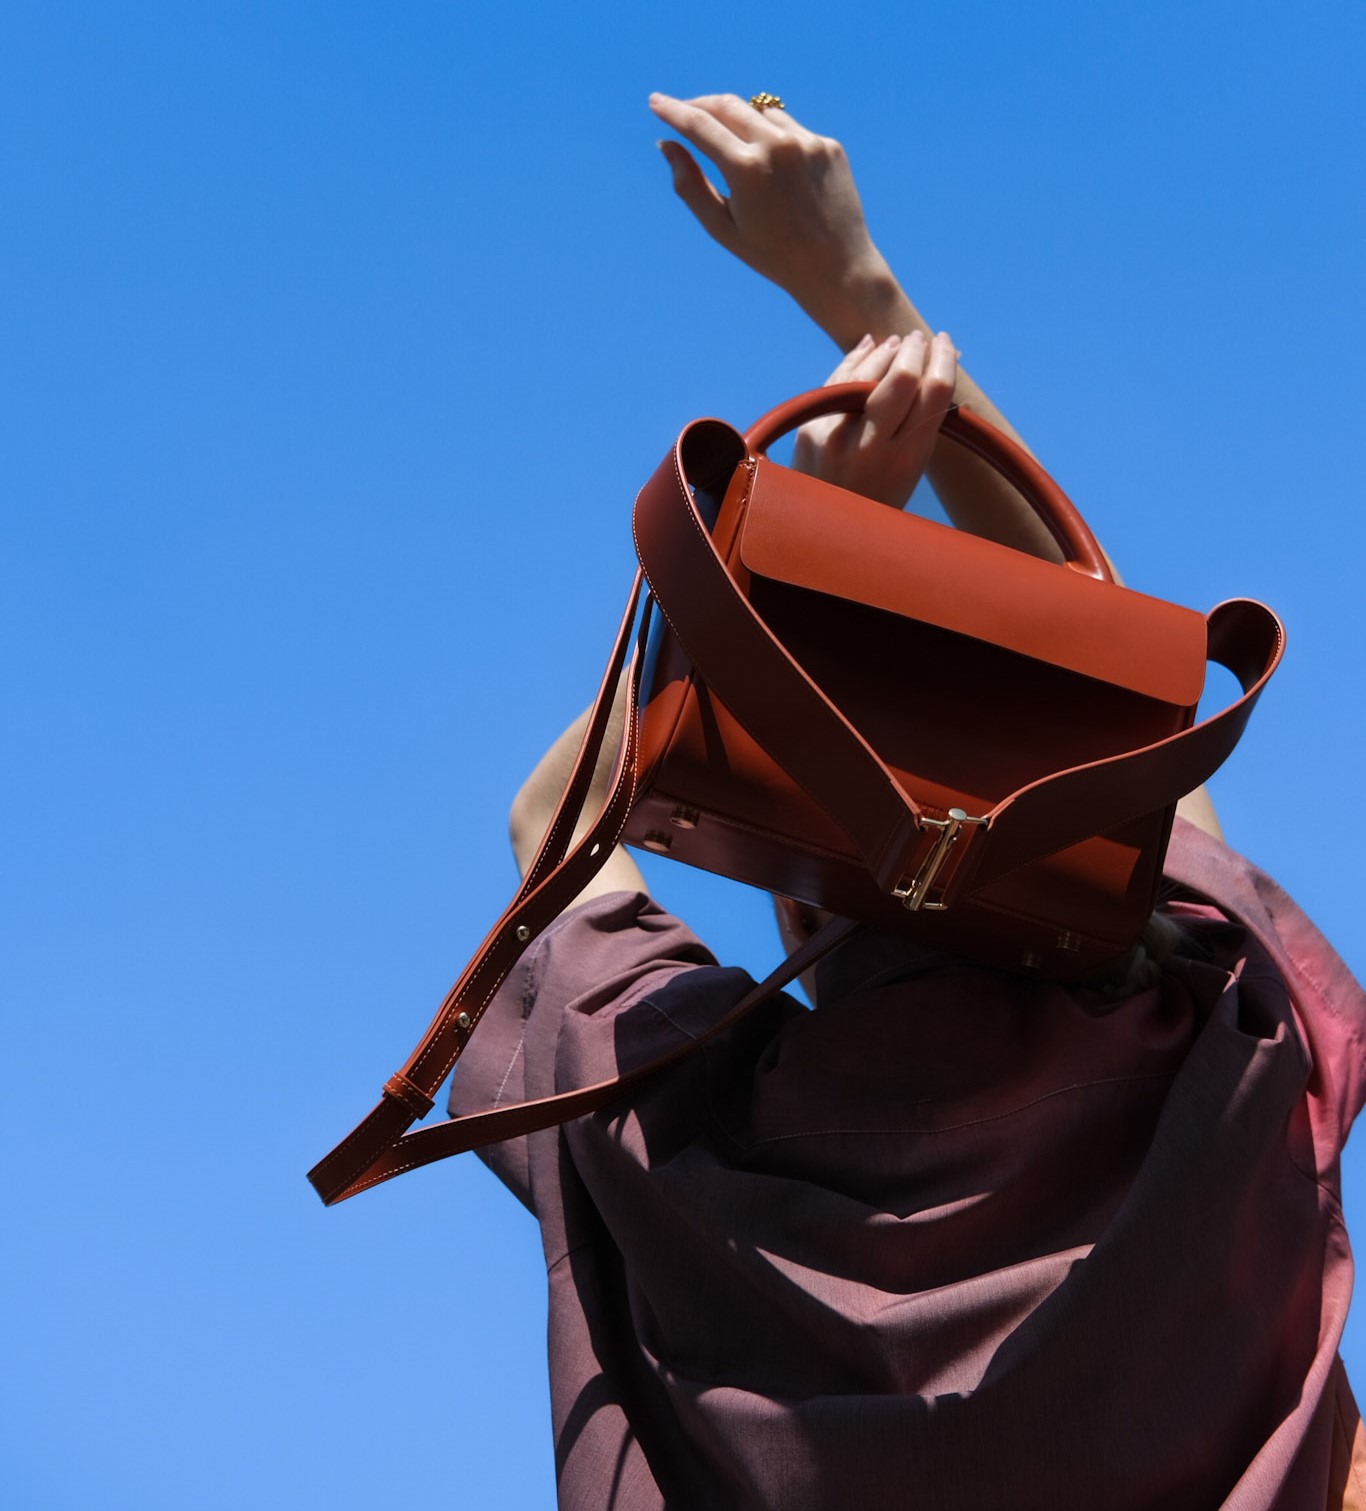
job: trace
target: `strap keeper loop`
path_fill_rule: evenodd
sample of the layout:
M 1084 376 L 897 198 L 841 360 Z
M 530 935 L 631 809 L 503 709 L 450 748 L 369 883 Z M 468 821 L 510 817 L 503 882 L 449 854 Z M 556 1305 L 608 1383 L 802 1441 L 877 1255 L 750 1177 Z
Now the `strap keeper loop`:
M 434 1099 L 421 1090 L 416 1084 L 400 1071 L 396 1071 L 384 1084 L 382 1091 L 383 1095 L 402 1104 L 419 1120 L 426 1117 L 434 1105 Z

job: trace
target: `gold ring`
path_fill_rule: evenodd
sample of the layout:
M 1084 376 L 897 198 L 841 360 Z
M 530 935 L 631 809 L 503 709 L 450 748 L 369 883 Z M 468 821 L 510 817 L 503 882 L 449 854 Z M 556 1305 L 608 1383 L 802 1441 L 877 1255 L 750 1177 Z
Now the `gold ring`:
M 760 92 L 750 97 L 749 102 L 753 108 L 760 112 L 770 109 L 785 110 L 784 102 L 776 95 L 765 92 Z

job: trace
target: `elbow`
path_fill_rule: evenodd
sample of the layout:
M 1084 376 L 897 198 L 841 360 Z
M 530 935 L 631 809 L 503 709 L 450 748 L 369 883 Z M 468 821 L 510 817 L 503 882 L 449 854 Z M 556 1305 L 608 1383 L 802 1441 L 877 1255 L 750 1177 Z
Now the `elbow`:
M 517 792 L 509 809 L 508 822 L 509 841 L 520 871 L 524 874 L 534 856 L 544 830 L 547 816 L 533 788 L 533 782 L 529 779 Z

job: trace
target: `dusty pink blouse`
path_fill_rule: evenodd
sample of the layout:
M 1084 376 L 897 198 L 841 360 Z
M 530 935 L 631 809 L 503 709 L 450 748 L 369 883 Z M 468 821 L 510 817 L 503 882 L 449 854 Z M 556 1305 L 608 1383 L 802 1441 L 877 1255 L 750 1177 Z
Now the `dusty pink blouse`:
M 1337 1353 L 1353 1271 L 1339 1200 L 1339 1152 L 1366 1091 L 1366 998 L 1331 948 L 1276 885 L 1228 849 L 1180 823 L 1168 858 L 1172 909 L 1208 958 L 1177 961 L 1159 986 L 1105 1013 L 1092 993 L 990 972 L 871 933 L 856 936 L 820 966 L 817 1012 L 780 998 L 657 1082 L 626 1109 L 489 1149 L 488 1163 L 540 1220 L 549 1274 L 549 1353 L 560 1506 L 576 1511 L 657 1508 L 965 1508 L 1217 1508 L 1284 1511 L 1366 1503 L 1364 1436 Z M 597 899 L 565 915 L 529 950 L 492 1007 L 454 1081 L 454 1110 L 541 1095 L 624 1070 L 712 1023 L 749 985 L 743 972 L 718 967 L 686 927 L 637 894 Z

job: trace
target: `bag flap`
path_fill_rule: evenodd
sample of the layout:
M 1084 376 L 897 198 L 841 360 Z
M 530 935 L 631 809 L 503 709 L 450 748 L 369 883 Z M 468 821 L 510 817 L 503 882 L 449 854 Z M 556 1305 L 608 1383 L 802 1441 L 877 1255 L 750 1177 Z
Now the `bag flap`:
M 1206 620 L 1198 613 L 922 518 L 893 509 L 760 458 L 756 464 L 740 542 L 741 562 L 755 575 L 916 619 L 1170 704 L 1193 707 L 1200 697 L 1206 673 Z

